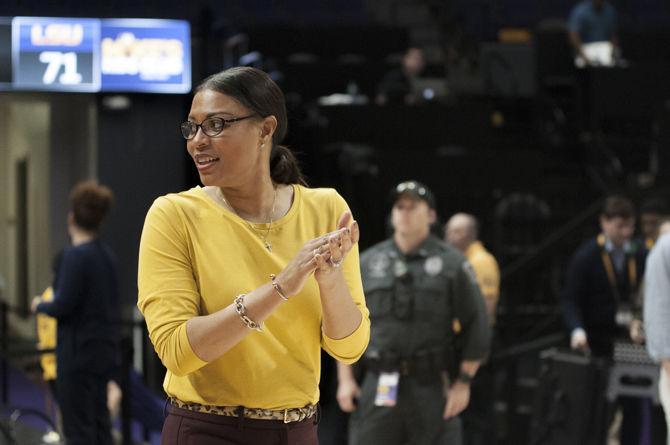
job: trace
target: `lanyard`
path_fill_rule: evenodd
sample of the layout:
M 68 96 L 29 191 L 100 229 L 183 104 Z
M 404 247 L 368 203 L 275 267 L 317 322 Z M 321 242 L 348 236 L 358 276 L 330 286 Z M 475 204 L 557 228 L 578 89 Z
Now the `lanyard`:
M 620 300 L 620 296 L 618 290 L 618 285 L 612 260 L 609 254 L 605 249 L 605 239 L 602 234 L 598 236 L 598 244 L 601 250 L 601 258 L 608 277 L 608 280 L 617 299 Z M 635 288 L 637 284 L 637 270 L 635 258 L 633 256 L 626 254 L 627 263 L 628 281 L 631 289 Z

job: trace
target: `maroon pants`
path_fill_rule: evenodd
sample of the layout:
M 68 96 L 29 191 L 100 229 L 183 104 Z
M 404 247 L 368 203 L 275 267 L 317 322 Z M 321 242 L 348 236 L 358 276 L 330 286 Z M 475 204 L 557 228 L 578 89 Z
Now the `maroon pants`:
M 162 432 L 161 445 L 292 445 L 318 445 L 317 432 L 317 423 L 318 413 L 308 419 L 302 421 L 285 424 L 280 420 L 264 420 L 224 416 L 191 411 L 168 405 L 168 414 L 165 420 Z

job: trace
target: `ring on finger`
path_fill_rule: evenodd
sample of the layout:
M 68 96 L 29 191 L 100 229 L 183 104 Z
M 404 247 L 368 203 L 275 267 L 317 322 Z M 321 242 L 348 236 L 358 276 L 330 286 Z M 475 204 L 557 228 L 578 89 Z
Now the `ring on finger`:
M 342 258 L 338 261 L 336 261 L 331 258 L 330 263 L 334 268 L 338 268 L 340 267 L 342 263 L 344 258 Z

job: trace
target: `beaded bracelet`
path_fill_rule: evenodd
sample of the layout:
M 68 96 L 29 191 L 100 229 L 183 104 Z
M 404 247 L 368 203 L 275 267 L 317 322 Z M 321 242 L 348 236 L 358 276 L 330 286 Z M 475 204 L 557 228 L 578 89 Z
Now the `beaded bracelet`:
M 289 299 L 284 293 L 280 285 L 275 281 L 276 279 L 276 275 L 274 274 L 270 274 L 270 277 L 272 284 L 273 287 L 277 293 L 283 300 L 288 301 Z
M 247 294 L 239 294 L 234 300 L 235 310 L 241 319 L 244 323 L 249 329 L 253 329 L 261 332 L 263 331 L 262 326 L 262 322 L 258 323 L 254 321 L 246 315 L 246 309 L 244 305 L 244 298 Z

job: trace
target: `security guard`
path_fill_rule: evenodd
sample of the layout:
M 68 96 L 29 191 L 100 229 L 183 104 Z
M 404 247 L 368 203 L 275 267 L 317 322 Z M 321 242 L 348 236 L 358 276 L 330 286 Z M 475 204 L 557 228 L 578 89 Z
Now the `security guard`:
M 338 402 L 344 412 L 353 412 L 350 421 L 350 445 L 461 444 L 461 427 L 458 415 L 469 403 L 470 383 L 488 350 L 490 331 L 484 301 L 479 291 L 473 270 L 461 253 L 430 234 L 430 227 L 436 220 L 434 196 L 426 186 L 416 181 L 400 183 L 392 192 L 393 208 L 392 213 L 393 237 L 367 250 L 361 257 L 363 284 L 372 322 L 370 343 L 362 361 L 364 372 L 361 387 L 356 383 L 352 367 L 338 364 Z

